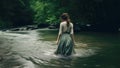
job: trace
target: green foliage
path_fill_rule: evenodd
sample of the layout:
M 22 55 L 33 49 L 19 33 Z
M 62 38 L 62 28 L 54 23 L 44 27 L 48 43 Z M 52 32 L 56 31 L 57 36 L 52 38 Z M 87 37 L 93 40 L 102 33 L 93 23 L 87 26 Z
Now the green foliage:
M 11 27 L 9 26 L 15 26 L 13 27 L 26 25 L 28 24 L 31 24 L 32 22 L 32 12 L 30 8 L 29 7 L 29 0 L 0 0 L 0 19 L 4 22 L 0 24 L 3 26 L 4 25 Z M 9 25 L 10 24 L 12 25 Z
M 0 28 L 8 28 L 12 27 L 12 23 L 8 21 L 4 21 L 0 20 Z
M 110 27 L 111 29 L 109 30 L 116 28 L 117 30 L 120 26 L 119 22 L 120 10 L 118 10 L 120 6 L 119 4 L 120 2 L 119 0 L 108 0 L 110 1 L 104 0 L 0 0 L 0 19 L 3 21 L 7 21 L 13 26 L 20 26 L 24 25 L 33 24 L 33 21 L 36 24 L 58 24 L 60 22 L 59 18 L 61 14 L 65 12 L 69 13 L 71 19 L 73 23 L 84 24 L 89 24 L 94 25 L 95 30 L 97 28 L 99 28 L 100 30 L 101 26 L 104 26 L 103 31 L 106 26 L 110 26 L 108 27 L 108 31 Z M 3 24 L 4 23 L 0 24 L 3 25 Z M 5 25 L 7 25 L 6 23 Z
M 80 22 L 84 23 L 82 22 L 88 23 L 92 23 L 94 20 L 95 16 L 95 12 L 96 2 L 95 4 L 94 0 L 90 1 L 91 0 L 52 0 L 54 1 L 48 0 L 31 0 L 31 7 L 34 11 L 34 22 L 37 23 L 44 23 L 53 24 L 51 23 L 57 24 L 59 21 L 59 17 L 62 13 L 66 12 L 69 13 L 73 22 L 79 22 L 80 24 Z
M 36 24 L 42 23 L 53 24 L 57 24 L 59 20 L 59 15 L 66 10 L 63 10 L 66 8 L 61 8 L 59 4 L 59 1 L 55 0 L 53 1 L 47 0 L 43 1 L 45 0 L 38 0 L 34 1 L 32 0 L 31 3 L 31 7 L 34 11 L 34 23 L 38 23 Z
M 33 8 L 34 14 L 34 22 L 37 23 L 44 23 L 45 21 L 46 16 L 46 12 L 45 9 L 47 8 L 45 8 L 47 5 L 41 2 L 37 1 L 35 3 L 31 5 L 32 10 Z

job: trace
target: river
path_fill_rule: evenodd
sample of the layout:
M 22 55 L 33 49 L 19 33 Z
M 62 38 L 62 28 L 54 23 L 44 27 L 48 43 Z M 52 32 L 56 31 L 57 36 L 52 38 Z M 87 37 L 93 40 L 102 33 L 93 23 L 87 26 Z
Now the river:
M 54 55 L 54 51 L 56 50 L 57 46 L 55 43 L 58 31 L 58 30 L 40 29 L 36 29 L 38 30 L 20 31 L 8 31 L 4 32 L 0 31 L 0 68 L 120 68 L 120 53 L 119 55 L 120 49 L 120 34 L 118 33 L 109 33 L 91 32 L 79 32 L 75 33 L 76 46 L 75 48 L 76 54 L 71 56 L 72 57 L 63 57 Z

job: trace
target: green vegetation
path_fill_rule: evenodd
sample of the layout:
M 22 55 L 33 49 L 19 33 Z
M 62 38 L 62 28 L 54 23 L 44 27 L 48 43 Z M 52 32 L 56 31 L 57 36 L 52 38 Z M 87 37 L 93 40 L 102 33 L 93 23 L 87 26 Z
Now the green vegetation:
M 68 12 L 71 17 L 71 19 L 74 24 L 78 24 L 77 27 L 83 28 L 84 26 L 84 30 L 86 28 L 88 28 L 88 30 L 92 30 L 103 31 L 103 30 L 108 31 L 117 31 L 120 26 L 119 20 L 120 12 L 119 8 L 120 6 L 120 1 L 118 0 L 108 0 L 110 1 L 104 0 L 51 0 L 16 0 L 1 0 L 0 3 L 0 18 L 2 22 L 0 24 L 0 26 L 3 26 L 3 22 L 7 23 L 8 24 L 4 24 L 4 27 L 7 26 L 13 26 L 13 27 L 26 25 L 33 24 L 39 24 L 37 25 L 44 24 L 50 25 L 53 24 L 59 24 L 59 16 L 64 12 Z M 85 25 L 87 24 L 90 24 L 89 28 Z
M 11 27 L 24 26 L 22 25 L 32 24 L 32 19 L 33 21 L 32 17 L 31 13 L 32 15 L 32 11 L 29 6 L 29 2 L 28 1 L 30 0 L 23 0 L 25 1 L 19 0 L 11 0 L 13 1 L 9 0 L 0 0 L 0 19 L 4 22 L 2 23 L 1 21 L 1 24 L 4 24 L 7 26 Z M 1 26 L 3 25 L 0 25 L 0 27 Z
M 32 1 L 31 2 L 31 7 L 34 11 L 34 22 L 39 23 L 51 23 L 49 24 L 53 23 L 51 24 L 55 23 L 55 24 L 59 22 L 59 16 L 64 12 L 68 12 L 70 15 L 73 22 L 80 22 L 89 23 L 93 23 L 93 21 L 95 17 L 95 11 L 96 3 L 94 2 L 92 2 L 88 0 L 84 1 L 85 0 L 78 1 L 80 0 L 75 1 L 71 0 L 52 0 L 54 1 L 47 0 L 43 1 L 45 0 L 34 0 Z

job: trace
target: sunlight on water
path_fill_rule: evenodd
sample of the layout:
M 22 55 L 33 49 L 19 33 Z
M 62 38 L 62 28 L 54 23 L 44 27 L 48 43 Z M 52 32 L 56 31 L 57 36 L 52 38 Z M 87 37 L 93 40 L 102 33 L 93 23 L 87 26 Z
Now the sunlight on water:
M 25 31 L 21 32 L 23 31 L 19 32 L 21 31 L 16 32 L 18 31 L 14 32 L 0 32 L 1 35 L 5 37 L 4 38 L 10 39 L 12 44 L 10 46 L 12 47 L 11 51 L 14 53 L 16 53 L 20 57 L 24 59 L 25 59 L 23 63 L 24 64 L 24 68 L 35 68 L 34 65 L 35 64 L 40 65 L 44 65 L 55 66 L 58 64 L 55 64 L 60 62 L 56 61 L 58 60 L 56 59 L 64 58 L 66 57 L 56 56 L 54 53 L 57 48 L 57 45 L 55 43 L 55 39 L 54 41 L 50 41 L 38 40 L 40 39 L 44 39 L 44 37 L 40 36 L 39 37 L 40 31 L 39 33 L 36 31 L 32 31 L 28 32 L 30 31 L 23 32 Z M 71 58 L 84 57 L 88 57 L 95 54 L 97 49 L 92 48 L 88 46 L 89 45 L 82 43 L 78 43 L 78 41 L 75 48 L 76 54 L 71 56 Z M 51 64 L 51 60 L 56 60 L 55 63 Z M 69 67 L 69 65 L 64 66 L 67 67 Z M 15 68 L 17 68 L 16 66 Z

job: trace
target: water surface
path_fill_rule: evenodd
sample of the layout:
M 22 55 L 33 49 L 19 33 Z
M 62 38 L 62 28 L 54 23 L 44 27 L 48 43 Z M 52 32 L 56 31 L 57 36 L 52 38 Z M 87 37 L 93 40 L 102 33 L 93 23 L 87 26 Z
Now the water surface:
M 120 53 L 119 55 L 120 47 L 120 34 L 118 33 L 108 33 L 90 32 L 79 32 L 75 33 L 76 46 L 75 48 L 76 54 L 70 57 L 65 58 L 65 57 L 58 56 L 54 55 L 54 51 L 56 50 L 57 46 L 55 42 L 57 37 L 58 31 L 59 30 L 38 29 L 40 30 L 26 31 L 16 31 L 0 32 L 0 68 L 118 68 L 120 67 L 119 62 L 120 64 Z

